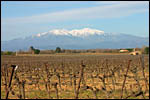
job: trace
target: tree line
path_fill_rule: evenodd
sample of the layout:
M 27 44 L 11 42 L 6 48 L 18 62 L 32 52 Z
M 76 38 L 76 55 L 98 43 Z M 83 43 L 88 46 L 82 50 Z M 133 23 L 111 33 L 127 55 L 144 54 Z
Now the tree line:
M 48 54 L 63 53 L 117 53 L 122 49 L 82 49 L 78 50 L 68 49 L 61 49 L 60 47 L 56 47 L 56 49 L 54 50 L 44 50 L 36 49 L 32 46 L 31 45 L 28 51 L 21 51 L 23 50 L 16 51 L 20 54 Z M 141 47 L 143 48 L 138 48 L 138 50 L 142 51 L 143 54 L 149 54 L 149 47 L 145 46 Z M 17 52 L 9 51 L 1 51 L 1 55 L 15 55 L 16 53 Z M 134 48 L 126 48 L 126 50 L 129 50 L 127 51 L 132 52 Z

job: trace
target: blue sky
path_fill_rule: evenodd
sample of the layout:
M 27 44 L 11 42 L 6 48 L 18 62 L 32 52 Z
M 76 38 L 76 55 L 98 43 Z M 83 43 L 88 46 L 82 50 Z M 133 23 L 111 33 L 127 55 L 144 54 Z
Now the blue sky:
M 97 29 L 101 30 L 105 32 L 122 33 L 130 34 L 138 36 L 147 37 L 149 37 L 149 2 L 147 1 L 92 1 L 2 1 L 1 4 L 1 30 L 2 28 L 1 35 L 1 39 L 2 41 L 9 40 L 22 37 L 25 37 L 43 32 L 46 32 L 52 29 L 69 29 L 67 30 L 75 29 L 90 28 Z

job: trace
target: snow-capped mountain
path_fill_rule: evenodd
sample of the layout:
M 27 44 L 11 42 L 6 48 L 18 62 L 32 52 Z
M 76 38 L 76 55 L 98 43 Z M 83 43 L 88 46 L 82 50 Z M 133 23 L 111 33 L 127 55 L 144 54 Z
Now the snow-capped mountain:
M 42 49 L 54 49 L 58 46 L 64 49 L 87 49 L 106 48 L 128 48 L 141 47 L 144 45 L 149 45 L 149 38 L 140 37 L 126 34 L 116 33 L 107 33 L 103 31 L 95 29 L 85 28 L 83 29 L 68 30 L 64 29 L 57 29 L 51 30 L 47 32 L 39 33 L 35 35 L 30 36 L 23 39 L 21 38 L 16 39 L 8 41 L 2 41 L 1 44 L 2 50 L 9 50 L 13 51 L 18 50 L 28 50 L 30 46 L 34 46 L 35 48 Z
M 97 30 L 95 29 L 86 28 L 79 30 L 75 29 L 77 30 L 71 30 L 71 31 L 64 29 L 58 29 L 52 30 L 48 32 L 40 33 L 36 35 L 33 35 L 34 38 L 36 36 L 39 37 L 50 34 L 57 35 L 66 35 L 78 37 L 82 37 L 91 35 L 95 35 L 95 34 L 99 35 L 104 34 L 104 31 Z

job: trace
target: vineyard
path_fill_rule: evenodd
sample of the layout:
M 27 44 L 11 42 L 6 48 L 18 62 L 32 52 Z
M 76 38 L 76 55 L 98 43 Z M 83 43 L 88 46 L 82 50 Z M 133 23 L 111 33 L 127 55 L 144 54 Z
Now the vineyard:
M 10 99 L 122 99 L 149 99 L 149 55 L 135 55 L 137 56 L 129 55 L 69 55 L 63 56 L 59 55 L 55 56 L 7 56 L 3 55 L 5 56 L 1 56 L 1 99 L 9 98 Z M 18 65 L 14 68 L 12 65 Z M 14 74 L 11 73 L 14 69 Z M 12 82 L 10 82 L 12 76 Z

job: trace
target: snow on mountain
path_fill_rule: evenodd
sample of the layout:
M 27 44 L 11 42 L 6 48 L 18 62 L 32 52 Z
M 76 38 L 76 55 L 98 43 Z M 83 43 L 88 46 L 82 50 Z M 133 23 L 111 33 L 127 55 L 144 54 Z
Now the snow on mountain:
M 11 51 L 15 51 L 20 49 L 24 50 L 28 50 L 30 46 L 32 46 L 39 49 L 54 49 L 59 46 L 60 47 L 64 49 L 86 49 L 105 48 L 130 48 L 141 47 L 144 45 L 149 45 L 149 39 L 148 37 L 146 38 L 132 35 L 120 33 L 107 33 L 103 31 L 94 29 L 86 28 L 82 29 L 76 29 L 72 30 L 60 29 L 51 30 L 47 32 L 39 33 L 35 35 L 26 37 L 25 39 L 20 38 L 8 41 L 2 41 L 1 43 L 2 51 L 10 50 Z
M 79 30 L 73 30 L 68 32 L 73 36 L 85 36 L 97 34 L 100 35 L 100 34 L 104 34 L 104 31 L 97 30 L 95 29 L 86 28 Z
M 85 28 L 81 29 L 77 29 L 69 31 L 70 30 L 62 29 L 57 29 L 51 30 L 48 32 L 40 33 L 34 36 L 40 37 L 48 34 L 59 35 L 69 35 L 77 37 L 81 37 L 86 36 L 97 34 L 98 35 L 104 34 L 104 31 L 98 30 L 96 29 Z
M 49 33 L 56 35 L 68 35 L 69 33 L 69 31 L 64 29 L 57 29 L 49 31 Z
M 43 35 L 46 35 L 48 33 L 46 32 L 42 33 L 40 33 L 35 36 L 39 37 Z

